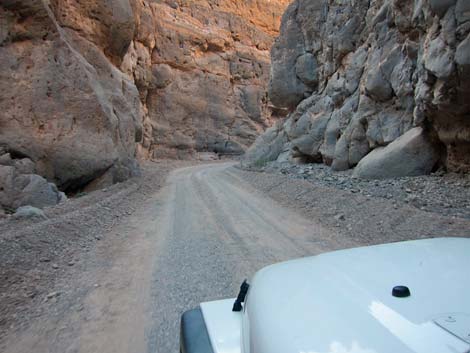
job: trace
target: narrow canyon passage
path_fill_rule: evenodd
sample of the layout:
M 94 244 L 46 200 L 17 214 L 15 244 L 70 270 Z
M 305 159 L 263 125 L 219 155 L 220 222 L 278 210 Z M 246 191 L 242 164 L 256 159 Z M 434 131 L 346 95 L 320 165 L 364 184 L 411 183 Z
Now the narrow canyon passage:
M 134 352 L 178 352 L 179 320 L 181 313 L 196 306 L 203 301 L 236 296 L 240 283 L 262 267 L 275 262 L 351 246 L 346 240 L 339 242 L 333 233 L 281 206 L 264 196 L 244 182 L 236 175 L 232 162 L 183 168 L 170 173 L 166 186 L 125 224 L 112 231 L 117 234 L 125 233 L 125 239 L 118 243 L 110 234 L 95 255 L 100 260 L 96 266 L 70 280 L 72 288 L 79 288 L 86 283 L 96 283 L 95 287 L 81 298 L 77 297 L 57 312 L 39 320 L 18 337 L 11 337 L 6 346 L 6 352 Z

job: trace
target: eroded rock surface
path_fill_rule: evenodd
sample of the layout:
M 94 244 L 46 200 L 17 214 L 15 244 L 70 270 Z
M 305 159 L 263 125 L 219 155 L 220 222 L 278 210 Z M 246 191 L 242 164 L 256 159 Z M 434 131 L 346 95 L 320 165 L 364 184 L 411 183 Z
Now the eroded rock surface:
M 269 50 L 278 31 L 281 15 L 289 0 L 221 1 L 210 0 L 206 1 L 162 0 L 138 2 L 137 34 L 133 41 L 121 67 L 136 82 L 145 111 L 143 140 L 141 151 L 143 155 L 158 158 L 164 157 L 183 158 L 195 156 L 195 152 L 205 151 L 232 154 L 239 154 L 245 151 L 262 131 L 270 125 L 271 112 L 266 94 L 270 65 Z
M 267 159 L 291 160 L 296 159 L 326 163 L 338 171 L 354 167 L 374 149 L 385 147 L 413 128 L 420 127 L 429 139 L 428 153 L 444 148 L 443 156 L 435 163 L 451 170 L 470 171 L 470 12 L 467 0 L 424 0 L 420 1 L 384 0 L 335 1 L 331 0 L 296 0 L 288 8 L 283 18 L 280 35 L 272 49 L 272 71 L 270 87 L 270 97 L 275 105 L 292 109 L 289 117 L 280 128 L 266 133 L 270 138 L 261 137 L 246 156 L 251 163 Z M 279 148 L 279 141 L 285 138 L 283 148 Z
M 70 0 L 5 0 L 0 5 L 0 144 L 17 156 L 31 160 L 37 173 L 63 190 L 94 189 L 139 174 L 136 158 L 185 158 L 196 156 L 196 152 L 242 153 L 270 123 L 271 113 L 266 95 L 270 61 L 269 49 L 279 29 L 280 18 L 289 0 L 218 1 L 214 0 L 161 0 L 157 1 L 137 0 L 74 1 Z
M 361 160 L 356 167 L 354 171 L 354 176 L 367 179 L 382 179 L 390 177 L 400 178 L 398 177 L 426 175 L 430 173 L 440 158 L 440 152 L 425 133 L 422 128 L 417 127 L 408 131 L 397 139 L 385 147 L 376 148 Z
M 42 1 L 7 0 L 2 2 L 0 9 L 1 28 L 0 35 L 0 145 L 5 145 L 16 154 L 30 158 L 35 164 L 38 173 L 65 189 L 78 187 L 106 173 L 110 173 L 114 181 L 122 180 L 137 173 L 138 167 L 134 157 L 136 141 L 140 141 L 142 120 L 139 95 L 133 81 L 114 66 L 121 62 L 134 35 L 134 16 L 128 0 L 110 0 L 101 2 L 56 0 L 47 5 Z
M 27 158 L 12 158 L 10 153 L 2 153 L 0 149 L 0 213 L 4 213 L 6 210 L 12 212 L 20 207 L 28 205 L 40 208 L 55 205 L 66 199 L 65 193 L 59 191 L 56 185 L 49 182 L 41 176 L 36 174 L 36 170 L 33 162 Z

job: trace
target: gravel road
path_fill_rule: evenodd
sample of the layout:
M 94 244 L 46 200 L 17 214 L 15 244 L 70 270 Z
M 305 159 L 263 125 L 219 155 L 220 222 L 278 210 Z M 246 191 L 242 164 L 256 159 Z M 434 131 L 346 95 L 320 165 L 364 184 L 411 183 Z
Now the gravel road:
M 194 307 L 202 301 L 236 296 L 240 282 L 265 265 L 284 260 L 350 246 L 346 241 L 337 241 L 333 233 L 285 208 L 261 194 L 238 177 L 231 163 L 187 167 L 176 170 L 169 175 L 167 184 L 155 195 L 149 198 L 128 220 L 105 235 L 96 250 L 89 254 L 90 262 L 83 268 L 76 267 L 64 284 L 64 289 L 54 296 L 50 314 L 39 318 L 21 333 L 8 337 L 3 351 L 9 353 L 30 352 L 158 352 L 165 353 L 178 352 L 179 318 L 182 312 Z
M 241 282 L 263 266 L 288 259 L 317 254 L 326 251 L 394 239 L 393 234 L 383 233 L 389 238 L 353 237 L 336 225 L 344 221 L 334 218 L 335 213 L 321 213 L 327 210 L 327 204 L 318 203 L 320 209 L 310 206 L 314 213 L 298 211 L 307 206 L 302 198 L 308 188 L 315 191 L 312 197 L 323 197 L 337 206 L 343 204 L 354 210 L 355 202 L 368 203 L 346 193 L 331 194 L 331 189 L 315 189 L 304 181 L 299 184 L 284 177 L 242 171 L 233 167 L 233 163 L 220 163 L 181 168 L 170 173 L 164 187 L 157 193 L 149 195 L 126 221 L 108 231 L 95 249 L 89 253 L 80 266 L 73 266 L 51 298 L 46 298 L 50 309 L 48 313 L 32 321 L 26 330 L 7 337 L 1 351 L 7 353 L 40 352 L 83 353 L 139 352 L 178 353 L 179 319 L 182 312 L 194 307 L 200 302 L 235 296 Z M 463 220 L 457 229 L 468 229 L 468 222 Z M 398 239 L 406 238 L 409 231 L 403 230 Z M 380 205 L 379 201 L 370 205 L 371 211 Z M 420 222 L 421 213 L 413 218 L 415 222 Z M 390 212 L 400 212 L 390 205 Z M 301 208 L 292 207 L 297 201 Z M 402 214 L 410 214 L 406 208 Z
M 161 213 L 160 227 L 157 233 L 158 238 L 163 240 L 159 250 L 153 276 L 153 326 L 150 332 L 148 343 L 148 352 L 177 352 L 178 332 L 178 318 L 183 311 L 196 306 L 199 302 L 235 296 L 241 282 L 263 266 L 280 261 L 313 254 L 347 246 L 344 242 L 337 242 L 331 233 L 314 222 L 301 217 L 262 195 L 237 176 L 230 163 L 221 165 L 193 167 L 180 170 L 171 176 L 165 199 L 165 211 Z

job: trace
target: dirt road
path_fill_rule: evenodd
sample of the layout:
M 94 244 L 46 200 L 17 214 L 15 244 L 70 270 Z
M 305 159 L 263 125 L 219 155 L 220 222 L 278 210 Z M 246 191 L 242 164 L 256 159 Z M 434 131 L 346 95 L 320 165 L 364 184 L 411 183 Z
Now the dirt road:
M 178 353 L 179 320 L 181 313 L 205 301 L 236 296 L 240 283 L 262 267 L 275 262 L 341 248 L 418 238 L 450 236 L 469 236 L 470 220 L 427 211 L 390 200 L 294 179 L 288 176 L 244 171 L 234 168 L 234 163 L 220 163 L 180 168 L 172 171 L 164 184 L 163 174 L 150 168 L 142 178 L 103 192 L 93 193 L 76 201 L 87 206 L 70 213 L 50 211 L 51 219 L 30 228 L 43 230 L 30 234 L 26 231 L 13 233 L 1 243 L 12 248 L 12 254 L 25 254 L 35 260 L 18 264 L 37 264 L 39 271 L 34 268 L 21 278 L 32 279 L 55 274 L 57 280 L 44 282 L 50 286 L 35 296 L 33 302 L 39 309 L 19 312 L 16 326 L 0 334 L 0 351 L 7 353 L 141 353 L 145 352 Z M 76 256 L 73 266 L 68 266 L 70 249 L 57 247 L 61 239 L 83 240 L 86 230 L 101 240 L 94 243 L 85 242 L 87 252 Z M 42 253 L 26 252 L 45 240 L 54 245 L 49 262 L 41 262 Z M 77 236 L 68 233 L 69 225 L 78 221 L 84 221 L 83 227 L 75 226 Z M 19 300 L 20 294 L 9 296 L 10 308 Z M 28 280 L 24 280 L 14 288 L 21 290 Z M 74 200 L 67 207 L 75 210 Z M 55 237 L 46 238 L 49 230 Z M 100 227 L 101 221 L 111 227 Z M 30 288 L 25 287 L 24 294 L 30 293 Z M 30 238 L 29 243 L 19 241 Z M 54 226 L 61 230 L 54 233 Z M 173 170 L 168 164 L 166 171 Z M 54 212 L 60 215 L 53 219 Z M 43 250 L 52 250 L 47 245 Z
M 230 163 L 182 168 L 173 172 L 162 190 L 149 198 L 141 208 L 124 224 L 114 228 L 91 254 L 83 266 L 75 268 L 63 282 L 63 291 L 53 293 L 45 300 L 50 307 L 49 314 L 32 321 L 28 329 L 7 339 L 3 351 L 8 353 L 41 352 L 134 352 L 158 352 L 165 353 L 178 352 L 179 318 L 182 312 L 195 306 L 200 302 L 236 295 L 240 282 L 262 267 L 274 262 L 354 245 L 336 241 L 334 234 L 310 220 L 301 217 L 264 196 L 239 178 Z

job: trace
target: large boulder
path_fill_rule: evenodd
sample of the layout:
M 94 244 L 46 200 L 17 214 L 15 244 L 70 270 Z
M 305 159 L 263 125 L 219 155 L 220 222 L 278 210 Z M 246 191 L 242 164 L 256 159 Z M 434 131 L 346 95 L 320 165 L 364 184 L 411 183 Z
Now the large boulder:
M 354 170 L 354 176 L 367 179 L 381 179 L 410 176 L 415 176 L 429 174 L 436 165 L 440 157 L 440 151 L 421 127 L 417 127 L 410 130 L 387 146 L 382 148 L 378 148 L 374 150 L 361 160 Z
M 66 199 L 65 195 L 57 189 L 56 185 L 48 182 L 41 176 L 34 174 L 20 174 L 16 168 L 12 166 L 0 166 L 0 207 L 7 209 L 16 209 L 21 206 L 30 205 L 38 208 L 42 208 L 55 205 Z
M 34 207 L 41 208 L 49 206 L 53 206 L 61 202 L 65 197 L 63 193 L 58 190 L 55 184 L 47 182 L 43 177 L 33 174 L 27 175 L 20 175 L 15 178 L 14 182 L 15 192 L 16 196 L 12 204 L 13 208 L 17 208 L 26 205 L 30 205 Z

